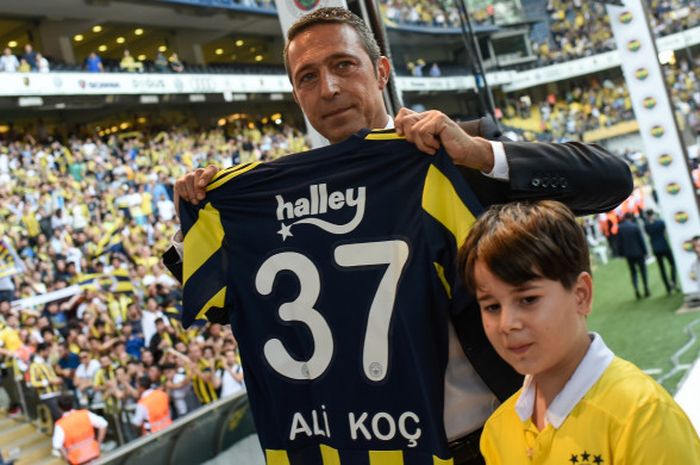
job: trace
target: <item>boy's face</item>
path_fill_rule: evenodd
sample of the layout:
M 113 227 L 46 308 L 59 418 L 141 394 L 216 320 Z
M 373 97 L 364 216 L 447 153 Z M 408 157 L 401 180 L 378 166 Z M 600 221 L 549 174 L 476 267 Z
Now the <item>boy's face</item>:
M 480 306 L 483 324 L 487 337 L 500 356 L 521 374 L 529 374 L 537 376 L 559 375 L 569 377 L 584 355 L 590 341 L 587 332 L 585 318 L 590 312 L 592 299 L 592 283 L 589 273 L 582 273 L 569 291 L 560 282 L 542 278 L 532 280 L 517 286 L 506 283 L 491 272 L 480 259 L 476 264 L 474 276 L 477 288 L 476 296 Z

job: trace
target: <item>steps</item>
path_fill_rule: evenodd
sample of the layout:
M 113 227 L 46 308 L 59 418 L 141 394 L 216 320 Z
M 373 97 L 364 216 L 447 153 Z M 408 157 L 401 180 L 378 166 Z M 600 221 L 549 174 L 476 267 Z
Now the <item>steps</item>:
M 52 455 L 51 438 L 45 434 L 33 423 L 27 421 L 24 417 L 10 418 L 0 414 L 0 456 L 3 461 L 14 461 L 14 465 L 66 465 L 63 460 Z

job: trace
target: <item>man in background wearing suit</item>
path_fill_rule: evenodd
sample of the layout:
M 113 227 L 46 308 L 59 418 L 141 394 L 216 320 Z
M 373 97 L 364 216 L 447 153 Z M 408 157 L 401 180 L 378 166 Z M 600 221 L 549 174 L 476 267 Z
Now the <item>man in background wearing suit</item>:
M 432 155 L 441 145 L 454 161 L 483 205 L 526 199 L 555 199 L 565 203 L 579 215 L 611 210 L 629 195 L 633 186 L 627 165 L 599 147 L 572 142 L 564 144 L 540 144 L 511 142 L 502 138 L 496 126 L 486 118 L 459 125 L 439 111 L 414 112 L 403 107 L 393 120 L 386 110 L 382 94 L 390 75 L 390 61 L 381 54 L 374 37 L 360 18 L 343 8 L 322 8 L 301 18 L 290 28 L 284 58 L 294 97 L 313 127 L 333 144 L 342 141 L 363 128 L 393 128 L 423 151 Z M 456 464 L 480 464 L 484 462 L 479 453 L 480 429 L 498 401 L 508 397 L 520 387 L 522 380 L 493 350 L 483 331 L 478 306 L 475 300 L 453 315 L 450 327 L 449 356 L 445 385 L 445 428 Z M 175 185 L 176 196 L 194 204 L 204 199 L 206 186 L 217 170 L 214 166 L 184 175 Z M 163 257 L 166 264 L 177 277 L 183 266 L 174 247 Z
M 673 291 L 677 291 L 676 266 L 666 235 L 666 228 L 665 223 L 662 219 L 658 218 L 654 210 L 650 209 L 646 211 L 645 230 L 649 238 L 652 250 L 656 258 L 661 276 L 667 292 L 670 295 Z M 670 273 L 670 281 L 666 268 L 666 263 L 668 264 Z
M 640 226 L 636 223 L 636 219 L 633 213 L 627 212 L 619 226 L 618 233 L 618 243 L 620 253 L 627 261 L 637 300 L 642 297 L 639 290 L 638 281 L 638 273 L 641 274 L 644 290 L 644 297 L 649 297 L 650 293 L 648 285 L 646 259 L 648 253 L 647 249 Z

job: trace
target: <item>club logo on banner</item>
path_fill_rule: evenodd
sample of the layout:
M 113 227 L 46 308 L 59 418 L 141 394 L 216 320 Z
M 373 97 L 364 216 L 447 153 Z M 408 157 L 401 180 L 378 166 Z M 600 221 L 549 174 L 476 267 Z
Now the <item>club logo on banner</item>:
M 667 154 L 663 154 L 659 156 L 658 161 L 661 166 L 666 167 L 670 166 L 673 161 L 673 157 L 671 155 Z
M 633 15 L 628 11 L 624 11 L 620 16 L 620 21 L 624 24 L 629 24 L 633 19 Z
M 643 67 L 638 69 L 635 72 L 635 76 L 638 80 L 643 81 L 648 77 L 649 73 L 648 69 Z
M 676 222 L 680 224 L 684 224 L 688 221 L 689 217 L 687 213 L 683 211 L 678 211 L 680 212 L 675 213 L 674 218 Z
M 678 183 L 674 182 L 670 182 L 672 183 L 667 184 L 666 189 L 667 192 L 672 195 L 675 195 L 679 193 L 681 189 L 681 187 Z
M 290 13 L 293 18 L 298 18 L 315 10 L 316 9 L 333 5 L 328 5 L 329 2 L 325 0 L 283 0 L 286 6 L 286 10 Z
M 658 54 L 649 26 L 648 16 L 642 0 L 623 0 L 623 6 L 606 5 L 626 81 L 644 145 L 643 149 L 649 159 L 656 161 L 649 164 L 655 189 L 659 194 L 659 205 L 666 224 L 672 248 L 681 277 L 680 283 L 686 294 L 697 290 L 697 285 L 689 279 L 694 256 L 688 250 L 692 251 L 692 243 L 688 240 L 700 231 L 700 221 L 695 197 L 685 160 L 685 153 L 668 96 L 662 70 L 658 60 Z

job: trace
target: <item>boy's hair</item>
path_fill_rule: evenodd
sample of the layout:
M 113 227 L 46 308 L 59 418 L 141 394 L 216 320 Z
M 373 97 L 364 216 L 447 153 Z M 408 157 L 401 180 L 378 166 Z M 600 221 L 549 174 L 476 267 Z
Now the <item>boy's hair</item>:
M 483 214 L 474 225 L 460 251 L 458 260 L 459 268 L 464 274 L 464 281 L 468 289 L 475 294 L 476 288 L 474 274 L 476 262 L 480 259 L 493 274 L 506 283 L 517 286 L 535 278 L 544 278 L 559 282 L 567 289 L 571 289 L 581 272 L 590 272 L 590 261 L 587 243 L 583 230 L 570 210 L 560 202 L 552 201 L 542 201 L 531 203 L 511 203 L 492 207 Z

